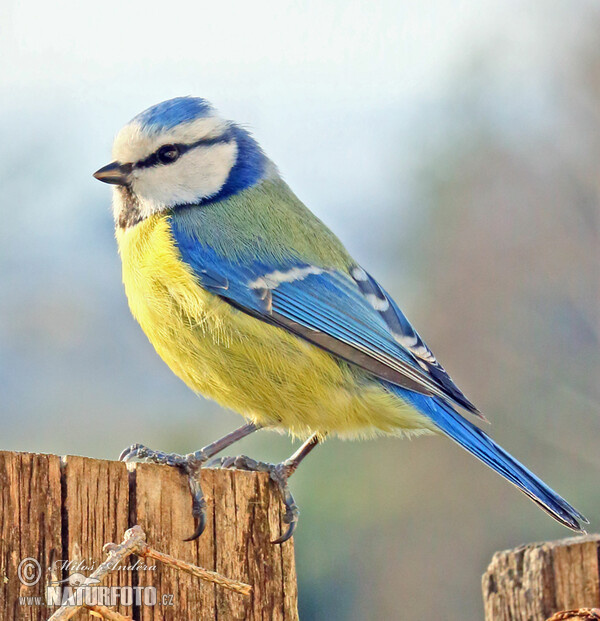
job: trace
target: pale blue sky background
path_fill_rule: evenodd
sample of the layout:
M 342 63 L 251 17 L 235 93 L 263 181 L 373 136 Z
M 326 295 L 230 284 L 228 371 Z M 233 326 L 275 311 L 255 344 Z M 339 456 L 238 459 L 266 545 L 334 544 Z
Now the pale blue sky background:
M 386 1 L 375 4 L 329 0 L 325 2 L 104 2 L 100 5 L 79 1 L 51 3 L 5 0 L 0 8 L 0 93 L 4 117 L 3 130 L 10 140 L 33 140 L 49 134 L 69 145 L 75 139 L 79 151 L 75 162 L 66 152 L 74 187 L 85 185 L 89 198 L 103 198 L 107 191 L 81 174 L 108 156 L 111 139 L 121 124 L 150 104 L 180 94 L 204 95 L 225 114 L 249 125 L 289 180 L 314 209 L 336 223 L 343 238 L 358 234 L 372 218 L 363 212 L 352 223 L 344 215 L 350 202 L 378 209 L 395 202 L 401 184 L 390 183 L 389 158 L 401 158 L 403 164 L 393 175 L 406 175 L 409 186 L 414 149 L 418 150 L 443 130 L 446 98 L 480 51 L 503 47 L 503 54 L 494 59 L 486 87 L 491 105 L 504 105 L 508 117 L 514 107 L 536 106 L 549 66 L 561 64 L 564 44 L 585 16 L 566 1 L 545 4 L 561 18 L 537 28 L 541 4 L 499 0 L 402 2 Z M 514 88 L 520 93 L 518 101 L 494 100 L 495 90 L 507 94 Z M 553 38 L 552 27 L 560 29 L 560 37 Z
M 597 382 L 600 295 L 597 288 L 598 175 L 600 120 L 594 64 L 598 58 L 599 9 L 593 0 L 366 1 L 272 2 L 55 2 L 4 0 L 0 3 L 0 366 L 0 448 L 113 457 L 135 440 L 167 450 L 189 451 L 239 424 L 239 417 L 193 395 L 163 365 L 128 312 L 114 240 L 109 190 L 90 174 L 109 161 L 112 137 L 134 114 L 163 99 L 189 94 L 207 97 L 225 115 L 249 126 L 299 196 L 337 233 L 360 262 L 390 290 L 456 380 L 494 422 L 492 433 L 592 518 L 600 513 L 595 491 L 599 462 L 593 444 L 600 431 Z M 293 480 L 303 515 L 297 540 L 303 619 L 364 619 L 368 611 L 382 618 L 422 618 L 443 605 L 447 621 L 479 618 L 479 577 L 495 549 L 569 534 L 449 442 L 427 438 L 413 442 L 328 443 Z M 267 434 L 248 442 L 242 449 L 260 458 L 281 459 L 291 450 L 288 440 Z

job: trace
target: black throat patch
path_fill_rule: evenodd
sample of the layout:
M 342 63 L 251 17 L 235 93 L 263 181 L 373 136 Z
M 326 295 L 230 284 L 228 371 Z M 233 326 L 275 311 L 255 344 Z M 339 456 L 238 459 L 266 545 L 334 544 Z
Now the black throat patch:
M 137 198 L 128 186 L 120 186 L 116 189 L 121 194 L 122 206 L 117 218 L 117 223 L 119 227 L 124 229 L 135 225 L 142 220 L 141 211 L 139 207 L 139 202 Z

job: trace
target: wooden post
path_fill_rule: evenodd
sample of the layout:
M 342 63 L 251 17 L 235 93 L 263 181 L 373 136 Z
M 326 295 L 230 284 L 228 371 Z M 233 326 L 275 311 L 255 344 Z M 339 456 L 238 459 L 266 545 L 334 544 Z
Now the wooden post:
M 138 621 L 270 619 L 285 621 L 297 620 L 297 592 L 293 544 L 274 545 L 269 542 L 279 536 L 283 529 L 281 501 L 267 474 L 208 469 L 202 472 L 202 484 L 208 504 L 207 528 L 196 542 L 183 542 L 195 529 L 191 513 L 191 499 L 185 477 L 173 469 L 150 464 L 129 465 L 80 457 L 0 452 L 0 619 L 45 621 L 58 607 L 46 604 L 46 586 L 78 573 L 88 576 L 105 558 L 104 543 L 121 541 L 126 529 L 137 523 L 145 530 L 148 545 L 179 559 L 252 585 L 251 596 L 231 591 L 147 559 L 132 558 L 129 564 L 112 573 L 103 585 L 125 587 L 155 587 L 156 605 L 118 603 L 114 608 L 121 615 Z M 73 619 L 93 618 L 80 610 Z
M 600 570 L 599 565 L 600 535 L 588 535 L 559 541 L 527 545 L 511 550 L 496 553 L 482 579 L 483 595 L 486 621 L 545 621 L 559 611 L 600 607 Z M 576 618 L 564 615 L 564 619 Z M 581 616 L 577 618 L 597 618 Z

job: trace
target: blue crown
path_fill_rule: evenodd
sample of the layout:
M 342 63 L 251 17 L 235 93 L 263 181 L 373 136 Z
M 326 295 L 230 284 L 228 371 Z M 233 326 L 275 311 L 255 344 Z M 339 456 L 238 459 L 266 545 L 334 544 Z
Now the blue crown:
M 201 98 L 188 96 L 189 97 L 179 97 L 162 102 L 147 109 L 134 117 L 131 122 L 139 123 L 145 132 L 152 133 L 157 133 L 171 129 L 179 124 L 195 120 L 195 119 L 211 116 L 214 110 L 210 103 Z

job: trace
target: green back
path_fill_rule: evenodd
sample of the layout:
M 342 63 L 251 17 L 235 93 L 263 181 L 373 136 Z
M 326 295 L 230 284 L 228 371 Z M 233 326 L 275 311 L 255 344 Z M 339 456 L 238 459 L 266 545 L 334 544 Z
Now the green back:
M 293 257 L 305 262 L 326 268 L 347 269 L 354 262 L 340 241 L 294 194 L 283 180 L 276 178 L 266 180 L 225 200 L 198 206 L 181 207 L 174 210 L 171 216 L 184 231 L 203 245 L 209 246 L 220 255 L 233 261 L 242 262 L 255 260 L 262 261 L 280 261 Z

